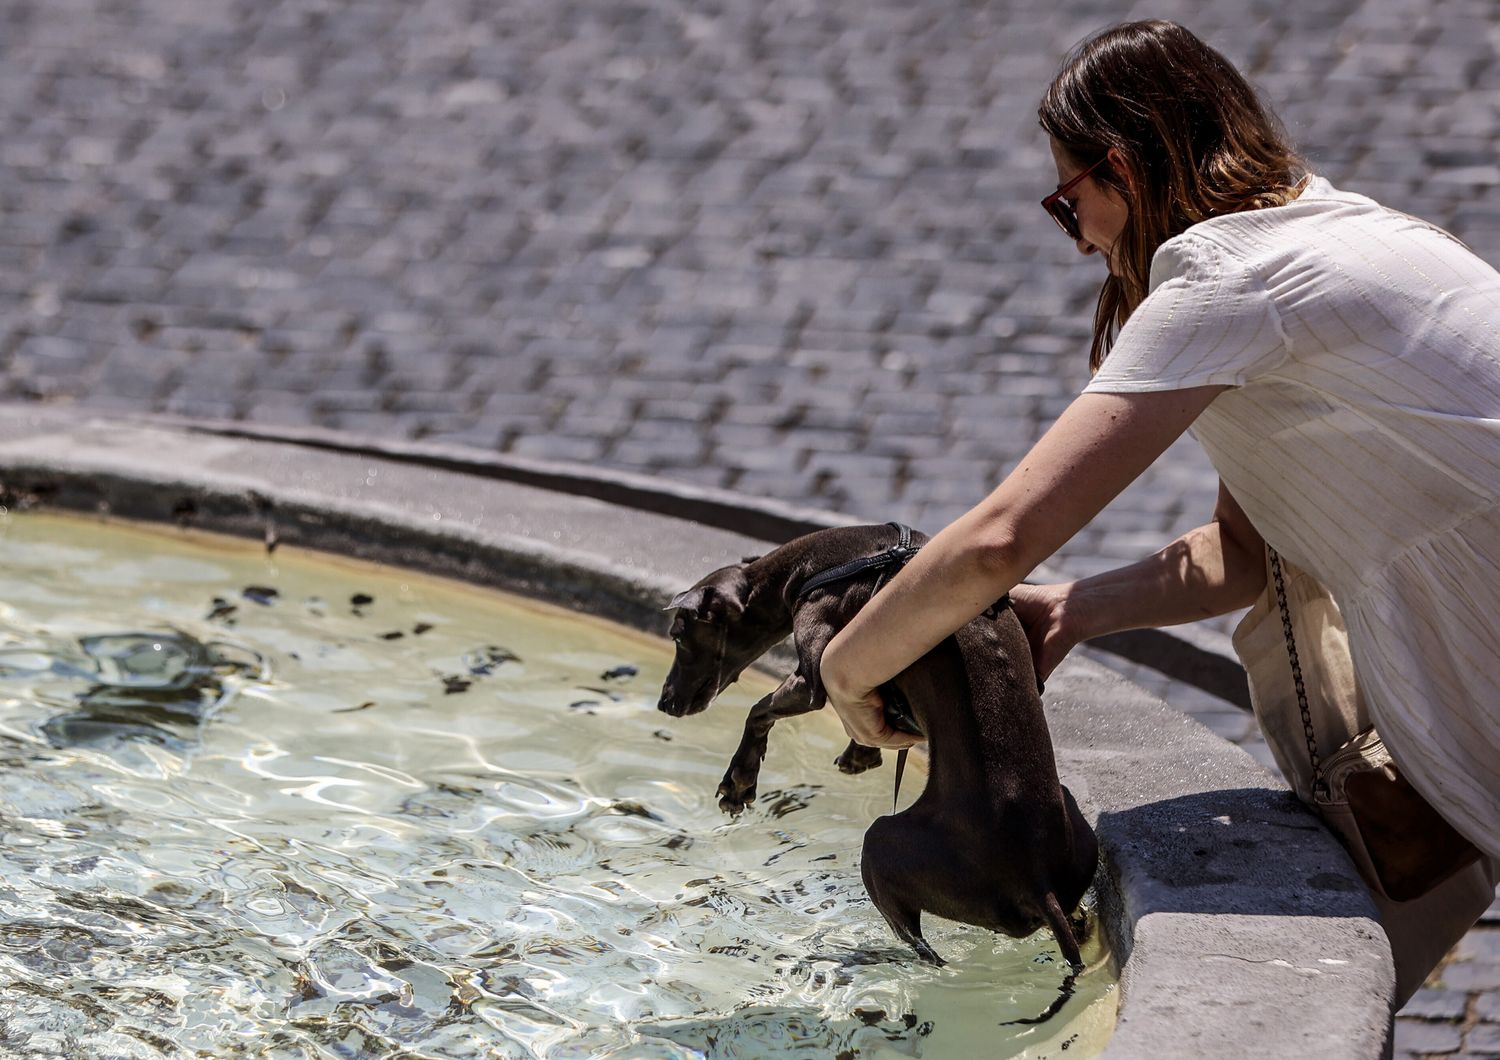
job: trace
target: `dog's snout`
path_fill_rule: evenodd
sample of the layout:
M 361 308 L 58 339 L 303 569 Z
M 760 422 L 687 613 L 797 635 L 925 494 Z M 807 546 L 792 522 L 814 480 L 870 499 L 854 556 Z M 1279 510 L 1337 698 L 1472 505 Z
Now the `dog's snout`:
M 714 690 L 704 686 L 684 692 L 681 688 L 681 682 L 672 679 L 674 675 L 670 675 L 664 686 L 657 706 L 660 711 L 674 717 L 683 717 L 702 712 L 708 705 Z
M 658 704 L 658 710 L 674 717 L 682 717 L 685 712 L 670 690 L 664 690 Z

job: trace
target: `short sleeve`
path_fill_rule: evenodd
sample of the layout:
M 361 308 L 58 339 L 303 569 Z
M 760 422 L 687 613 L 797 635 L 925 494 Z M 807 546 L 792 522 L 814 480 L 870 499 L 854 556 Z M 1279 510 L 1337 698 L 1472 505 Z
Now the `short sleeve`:
M 1084 391 L 1111 393 L 1169 390 L 1216 384 L 1238 386 L 1279 365 L 1289 354 L 1281 322 L 1266 286 L 1246 263 L 1209 240 L 1186 234 L 1165 242 L 1152 260 L 1150 291 L 1121 330 L 1109 354 Z

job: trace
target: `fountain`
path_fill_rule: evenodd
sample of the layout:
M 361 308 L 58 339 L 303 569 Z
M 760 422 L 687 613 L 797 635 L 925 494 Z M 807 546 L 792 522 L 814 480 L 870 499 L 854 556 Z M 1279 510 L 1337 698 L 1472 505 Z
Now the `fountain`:
M 13 921 L 26 922 L 34 976 L 72 977 L 141 1019 L 195 992 L 191 910 L 213 905 L 249 932 L 216 952 L 219 1024 L 296 999 L 304 1017 L 282 1032 L 315 1036 L 331 1028 L 403 1042 L 423 1026 L 455 1056 L 489 1030 L 538 1055 L 701 1055 L 711 1042 L 737 1042 L 753 1055 L 963 1055 L 965 1040 L 1004 1050 L 997 1025 L 1047 1003 L 1036 982 L 1006 988 L 996 953 L 1042 958 L 1046 939 L 1028 949 L 954 926 L 945 949 L 965 956 L 942 976 L 899 953 L 857 889 L 857 837 L 888 796 L 887 776 L 842 778 L 827 766 L 840 741 L 831 717 L 802 719 L 807 758 L 778 748 L 753 827 L 720 821 L 710 798 L 726 754 L 740 719 L 722 705 L 693 730 L 653 717 L 652 666 L 665 665 L 665 643 L 598 626 L 599 617 L 659 636 L 662 603 L 704 571 L 765 546 L 735 533 L 578 494 L 576 470 L 558 473 L 567 491 L 512 481 L 537 467 L 460 468 L 458 458 L 415 450 L 374 454 L 155 424 L 96 421 L 28 407 L 0 427 L 0 480 L 9 506 L 75 512 L 60 523 L 142 553 L 134 520 L 237 535 L 249 570 L 199 583 L 189 611 L 173 611 L 163 590 L 138 581 L 121 594 L 160 610 L 146 629 L 91 608 L 88 628 L 3 600 L 30 620 L 0 653 L 0 681 L 31 681 L 53 712 L 9 721 L 6 815 L 48 825 L 0 867 Z M 1063 774 L 1098 829 L 1105 858 L 1097 883 L 1095 963 L 1118 968 L 1079 990 L 1079 1030 L 1047 1025 L 1011 1040 L 1010 1053 L 1127 1056 L 1377 1055 L 1389 1044 L 1390 953 L 1350 864 L 1314 820 L 1245 754 L 1082 658 L 1049 682 L 1047 709 Z M 520 619 L 498 618 L 502 603 L 466 589 L 486 619 L 465 628 L 410 575 L 393 576 L 420 600 L 397 612 L 400 588 L 317 587 L 343 560 L 306 561 L 305 548 L 521 593 Z M 426 686 L 298 693 L 291 677 L 314 661 L 357 673 L 398 657 L 416 661 Z M 219 864 L 177 866 L 176 884 L 148 902 L 129 888 L 172 877 L 154 858 L 196 847 L 153 839 L 167 825 L 221 830 Z M 162 981 L 134 987 L 79 931 L 143 932 Z M 563 649 L 581 668 L 568 672 L 519 631 L 557 621 L 547 604 L 575 611 L 593 649 Z M 94 812 L 118 830 L 120 854 L 69 858 L 67 829 Z M 71 987 L 76 1012 L 33 991 L 21 1009 L 45 1028 L 87 1023 L 89 1007 Z M 31 525 L 62 570 L 69 532 L 17 515 L 7 549 L 18 558 Z M 79 923 L 50 929 L 24 910 L 64 894 Z M 722 997 L 673 957 L 708 962 L 742 988 Z M 626 910 L 606 943 L 575 914 L 612 905 Z M 695 873 L 683 850 L 718 843 L 717 883 Z M 406 838 L 422 832 L 439 845 L 441 865 L 412 861 Z M 525 946 L 542 937 L 576 978 L 541 967 Z M 272 610 L 292 618 L 297 634 L 250 632 Z M 532 690 L 508 684 L 538 666 L 561 683 Z M 658 492 L 655 508 L 683 507 L 681 490 Z M 150 783 L 189 776 L 175 795 Z M 435 927 L 432 894 L 451 912 Z M 508 705 L 541 718 L 523 726 Z

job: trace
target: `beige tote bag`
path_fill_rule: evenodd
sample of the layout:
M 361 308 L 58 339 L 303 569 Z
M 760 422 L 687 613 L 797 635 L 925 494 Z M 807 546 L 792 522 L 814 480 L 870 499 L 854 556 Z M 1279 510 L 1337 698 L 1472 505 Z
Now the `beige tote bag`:
M 1281 557 L 1283 580 L 1316 746 L 1333 750 L 1372 724 L 1357 684 L 1344 623 L 1335 601 L 1316 579 Z M 1267 551 L 1266 588 L 1232 634 L 1234 647 L 1247 673 L 1254 714 L 1278 767 L 1298 797 L 1312 807 L 1313 768 L 1291 668 L 1286 637 Z M 1396 1008 L 1401 1006 L 1492 903 L 1500 876 L 1500 861 L 1482 858 L 1418 899 L 1402 903 L 1371 893 L 1391 945 L 1397 972 Z

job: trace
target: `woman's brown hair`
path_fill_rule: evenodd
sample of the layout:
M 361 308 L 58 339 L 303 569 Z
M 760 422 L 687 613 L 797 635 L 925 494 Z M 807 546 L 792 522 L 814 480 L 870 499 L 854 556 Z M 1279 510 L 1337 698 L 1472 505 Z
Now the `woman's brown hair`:
M 1201 220 L 1218 215 L 1282 205 L 1296 198 L 1306 170 L 1274 115 L 1264 107 L 1244 77 L 1220 54 L 1183 27 L 1169 21 L 1149 20 L 1123 24 L 1100 32 L 1074 49 L 1045 93 L 1039 109 L 1041 126 L 1078 166 L 1088 166 L 1114 149 L 1124 165 L 1102 165 L 1091 178 L 1121 195 L 1129 211 L 1113 257 L 1114 271 L 1103 283 L 1096 310 L 1089 367 L 1097 372 L 1120 328 L 1146 294 L 1152 257 L 1163 242 Z

